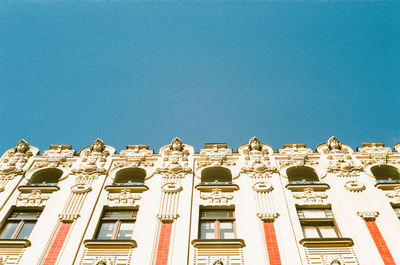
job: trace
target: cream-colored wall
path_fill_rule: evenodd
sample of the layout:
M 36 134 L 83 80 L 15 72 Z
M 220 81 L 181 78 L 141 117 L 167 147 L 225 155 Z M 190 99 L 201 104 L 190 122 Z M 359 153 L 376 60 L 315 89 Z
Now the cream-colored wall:
M 368 169 L 373 165 L 385 163 L 399 167 L 400 152 L 377 145 L 365 145 L 356 152 L 344 144 L 340 150 L 330 149 L 328 142 L 318 146 L 316 151 L 301 145 L 288 145 L 274 153 L 268 145 L 261 145 L 260 150 L 252 149 L 246 143 L 235 151 L 223 145 L 207 147 L 195 153 L 193 147 L 185 144 L 180 150 L 172 150 L 171 144 L 164 146 L 156 154 L 144 146 L 131 146 L 127 151 L 114 154 L 112 147 L 106 146 L 108 153 L 104 153 L 104 163 L 96 162 L 101 169 L 94 179 L 82 202 L 78 217 L 74 221 L 56 265 L 89 264 L 108 256 L 107 248 L 92 253 L 87 250 L 83 241 L 93 239 L 104 207 L 109 204 L 108 193 L 104 186 L 111 185 L 118 169 L 138 166 L 146 171 L 146 184 L 149 189 L 138 194 L 141 198 L 135 200 L 133 207 L 139 209 L 133 237 L 138 246 L 128 251 L 128 264 L 155 265 L 159 228 L 166 210 L 160 206 L 171 192 L 175 194 L 169 207 L 176 205 L 176 215 L 169 221 L 173 222 L 168 265 L 195 265 L 212 264 L 213 254 L 234 264 L 269 264 L 263 229 L 263 220 L 268 217 L 274 224 L 282 265 L 329 264 L 323 260 L 338 255 L 349 264 L 375 265 L 384 264 L 364 221 L 357 213 L 362 212 L 378 212 L 376 223 L 395 261 L 400 264 L 400 239 L 400 222 L 393 210 L 386 192 L 375 187 L 376 181 Z M 59 217 L 73 192 L 70 188 L 76 184 L 77 175 L 90 173 L 73 171 L 86 163 L 85 155 L 92 155 L 87 147 L 78 154 L 54 148 L 44 155 L 37 155 L 37 150 L 32 146 L 32 154 L 28 155 L 22 170 L 4 183 L 4 191 L 0 192 L 0 220 L 4 221 L 11 208 L 20 205 L 18 186 L 25 185 L 35 171 L 53 166 L 62 169 L 64 173 L 58 185 L 60 189 L 51 193 L 45 193 L 50 197 L 35 206 L 43 208 L 43 212 L 29 238 L 32 246 L 22 249 L 8 249 L 0 247 L 0 256 L 6 259 L 6 264 L 42 264 L 60 223 Z M 325 203 L 330 205 L 342 237 L 350 238 L 355 242 L 353 247 L 327 247 L 325 256 L 314 249 L 305 248 L 299 242 L 303 236 L 296 209 L 300 199 L 296 199 L 300 191 L 292 191 L 286 188 L 288 181 L 285 170 L 291 166 L 304 166 L 315 167 L 321 182 L 329 184 L 329 189 L 317 193 L 324 196 Z M 211 191 L 201 191 L 194 188 L 199 183 L 202 169 L 220 166 L 230 169 L 234 178 L 233 182 L 239 186 L 239 190 L 219 193 L 227 197 L 226 202 L 213 201 L 215 207 L 235 207 L 237 238 L 244 240 L 246 246 L 241 249 L 228 249 L 214 252 L 210 249 L 196 249 L 191 241 L 198 238 L 199 212 L 200 207 L 210 207 L 209 202 L 201 198 L 202 195 L 212 196 Z M 161 190 L 165 180 L 177 173 L 182 177 L 173 181 L 182 188 L 175 191 Z M 267 191 L 258 191 L 254 188 L 255 176 L 273 187 Z M 0 169 L 8 166 L 5 158 L 17 154 L 10 149 L 0 159 Z M 345 187 L 350 180 L 366 186 L 360 191 Z M 352 164 L 352 168 L 337 169 L 346 162 Z M 0 170 L 0 178 L 6 179 L 9 173 Z M 261 164 L 266 165 L 265 170 L 254 169 Z M 171 165 L 180 165 L 180 169 L 175 172 Z M 64 154 L 64 158 L 56 157 L 55 152 Z M 121 258 L 115 265 L 122 264 Z M 110 257 L 116 253 L 109 251 Z

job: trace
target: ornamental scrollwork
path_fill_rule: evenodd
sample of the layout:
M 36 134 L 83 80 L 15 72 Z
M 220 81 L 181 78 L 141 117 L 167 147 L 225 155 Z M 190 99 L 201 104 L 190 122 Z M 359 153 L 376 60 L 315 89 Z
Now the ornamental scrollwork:
M 268 155 L 274 151 L 270 147 L 261 143 L 257 136 L 250 139 L 249 143 L 239 148 L 239 152 L 243 154 L 246 162 L 244 166 L 242 167 L 241 172 L 246 173 L 260 173 L 273 172 L 277 172 L 276 168 L 271 162 Z
M 218 188 L 214 188 L 211 193 L 207 192 L 201 193 L 200 198 L 204 200 L 205 201 L 201 204 L 208 206 L 212 206 L 219 205 L 228 206 L 232 204 L 231 200 L 233 199 L 233 194 L 230 192 L 223 192 Z
M 51 197 L 47 194 L 43 194 L 40 190 L 32 190 L 32 192 L 30 193 L 22 193 L 17 197 L 17 201 L 16 205 L 19 207 L 23 206 L 24 207 L 36 207 L 43 206 L 46 201 Z
M 327 200 L 328 196 L 326 192 L 315 192 L 313 188 L 305 188 L 303 192 L 293 192 L 293 197 L 298 200 L 297 204 L 302 205 L 328 205 Z

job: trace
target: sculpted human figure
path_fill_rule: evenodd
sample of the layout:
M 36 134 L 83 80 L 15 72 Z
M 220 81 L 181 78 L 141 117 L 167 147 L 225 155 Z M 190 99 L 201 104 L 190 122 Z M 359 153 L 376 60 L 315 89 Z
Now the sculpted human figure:
M 17 146 L 12 149 L 12 151 L 9 151 L 7 155 L 0 165 L 0 172 L 5 174 L 12 173 L 21 173 L 22 171 L 22 167 L 24 166 L 28 159 L 32 154 L 33 153 L 29 151 L 30 147 L 28 143 L 24 140 L 22 138 L 22 140 L 18 142 Z
M 183 146 L 182 141 L 178 138 L 176 138 L 172 140 L 170 149 L 173 151 L 179 151 L 179 152 L 183 151 Z
M 341 144 L 337 138 L 333 136 L 330 139 L 329 137 L 328 144 L 328 148 L 331 150 L 341 150 Z
M 254 137 L 250 140 L 249 145 L 249 147 L 250 151 L 261 151 L 262 148 L 261 143 L 258 138 Z

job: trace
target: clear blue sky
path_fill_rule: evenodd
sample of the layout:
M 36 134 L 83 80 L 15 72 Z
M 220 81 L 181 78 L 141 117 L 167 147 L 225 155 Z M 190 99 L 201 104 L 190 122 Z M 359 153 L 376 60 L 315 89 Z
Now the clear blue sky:
M 333 135 L 355 148 L 367 141 L 384 141 L 389 147 L 400 140 L 400 6 L 399 1 L 195 1 L 184 2 L 172 1 L 54 1 L 28 2 L 0 1 L 0 12 L 0 153 L 14 146 L 22 138 L 44 151 L 51 144 L 71 144 L 78 151 L 99 137 L 119 151 L 129 144 L 147 144 L 156 151 L 176 136 L 199 149 L 206 142 L 226 142 L 235 149 L 255 135 L 276 150 L 286 143 L 304 143 L 313 148 Z

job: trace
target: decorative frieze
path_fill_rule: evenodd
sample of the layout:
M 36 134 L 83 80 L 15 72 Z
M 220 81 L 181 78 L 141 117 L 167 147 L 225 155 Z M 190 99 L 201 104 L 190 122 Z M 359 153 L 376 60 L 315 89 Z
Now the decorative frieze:
M 50 145 L 50 150 L 46 150 L 41 157 L 36 158 L 33 165 L 33 168 L 54 167 L 66 168 L 71 167 L 73 162 L 76 159 L 71 159 L 74 157 L 75 151 L 76 150 L 71 150 L 71 145 Z
M 129 190 L 123 190 L 119 193 L 109 193 L 107 197 L 109 206 L 121 207 L 126 206 L 135 206 L 140 199 L 141 199 L 141 195 L 136 193 L 134 193 Z
M 375 211 L 359 211 L 361 212 L 357 212 L 357 215 L 364 219 L 364 220 L 373 221 L 379 216 L 379 212 Z
M 209 206 L 228 206 L 232 205 L 233 193 L 234 192 L 223 192 L 218 188 L 214 188 L 211 193 L 206 192 L 202 192 L 199 197 L 203 200 L 200 205 Z
M 394 191 L 387 192 L 386 195 L 390 200 L 391 203 L 394 204 L 400 204 L 400 187 L 396 187 L 392 190 Z
M 36 189 L 29 193 L 21 193 L 17 198 L 16 206 L 21 207 L 40 207 L 44 205 L 45 203 L 50 197 L 48 194 L 43 194 L 40 190 Z
M 221 143 L 217 144 L 205 144 L 205 149 L 200 149 L 200 157 L 204 157 L 205 161 L 199 161 L 197 164 L 198 169 L 199 168 L 211 166 L 209 167 L 219 167 L 224 165 L 227 166 L 232 166 L 236 164 L 232 159 L 233 159 L 232 154 L 232 149 L 226 147 L 228 146 L 224 143 Z
M 278 149 L 279 155 L 276 159 L 280 167 L 285 166 L 300 166 L 311 165 L 309 166 L 317 165 L 319 159 L 318 155 L 314 154 L 312 148 L 306 148 L 306 144 L 284 144 L 283 147 L 285 148 Z
M 292 193 L 294 198 L 297 199 L 296 204 L 304 206 L 307 205 L 328 205 L 328 204 L 327 200 L 328 196 L 326 192 L 317 192 L 312 188 L 305 188 L 303 192 L 294 192 Z

